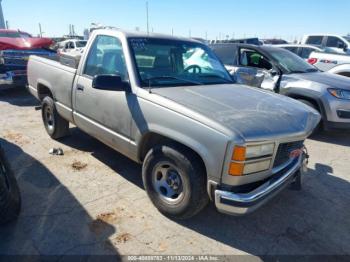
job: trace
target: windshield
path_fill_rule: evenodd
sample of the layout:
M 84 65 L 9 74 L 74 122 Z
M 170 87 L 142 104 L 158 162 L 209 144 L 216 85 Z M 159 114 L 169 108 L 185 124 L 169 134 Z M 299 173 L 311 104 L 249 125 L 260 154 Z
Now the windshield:
M 0 32 L 0 37 L 15 38 L 30 38 L 31 36 L 29 34 L 21 32 L 16 32 L 2 31 L 4 32 Z
M 88 41 L 76 41 L 76 47 L 78 48 L 82 48 L 86 46 L 87 42 Z
M 232 83 L 231 77 L 225 68 L 208 47 L 200 43 L 172 40 L 165 39 L 137 38 L 131 38 L 129 41 L 134 56 L 142 87 L 162 87 L 188 85 L 202 85 L 217 84 Z
M 315 72 L 319 70 L 317 69 L 308 63 L 303 59 L 291 52 L 290 51 L 278 48 L 272 48 L 268 50 L 268 51 L 284 72 L 285 73 L 304 73 Z

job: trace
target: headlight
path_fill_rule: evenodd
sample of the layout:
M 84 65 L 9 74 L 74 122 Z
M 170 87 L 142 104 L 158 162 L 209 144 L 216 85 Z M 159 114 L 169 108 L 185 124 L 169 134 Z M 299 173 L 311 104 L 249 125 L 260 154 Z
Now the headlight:
M 274 151 L 274 148 L 275 144 L 273 143 L 269 143 L 271 144 L 265 144 L 253 146 L 248 146 L 246 150 L 246 158 L 248 159 L 255 158 L 259 157 L 272 155 Z
M 337 89 L 331 88 L 327 90 L 329 91 L 328 92 L 333 96 L 340 99 L 345 99 L 350 100 L 350 91 L 345 90 L 341 89 Z
M 247 175 L 253 173 L 261 172 L 269 169 L 274 151 L 275 145 L 274 143 L 269 143 L 267 144 L 255 145 L 244 147 L 240 146 L 236 146 L 233 153 L 229 169 L 229 174 L 233 176 L 238 176 Z

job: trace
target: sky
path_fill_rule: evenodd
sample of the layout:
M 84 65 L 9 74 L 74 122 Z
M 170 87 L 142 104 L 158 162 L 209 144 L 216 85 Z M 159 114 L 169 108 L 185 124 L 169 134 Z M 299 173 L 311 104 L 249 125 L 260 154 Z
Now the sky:
M 149 8 L 149 23 L 150 31 L 161 33 L 205 38 L 212 39 L 224 39 L 228 36 L 236 38 L 250 37 L 271 38 L 283 38 L 289 41 L 301 38 L 303 34 L 314 33 L 331 33 L 343 35 L 350 33 L 349 23 L 347 21 L 350 8 L 350 1 L 346 0 L 218 0 L 148 0 Z M 39 24 L 40 22 L 45 36 L 61 36 L 69 33 L 69 24 L 75 25 L 75 31 L 80 34 L 94 22 L 130 30 L 135 30 L 137 26 L 142 31 L 146 31 L 147 26 L 146 11 L 146 0 L 12 0 L 3 0 L 2 3 L 4 15 L 11 29 L 20 29 L 34 35 L 39 33 Z

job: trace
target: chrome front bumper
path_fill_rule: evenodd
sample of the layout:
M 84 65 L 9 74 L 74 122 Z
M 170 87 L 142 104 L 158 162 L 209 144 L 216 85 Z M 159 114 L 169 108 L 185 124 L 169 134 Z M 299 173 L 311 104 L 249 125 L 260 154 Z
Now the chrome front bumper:
M 301 175 L 301 172 L 303 168 L 305 157 L 306 156 L 302 155 L 286 170 L 281 171 L 281 173 L 273 175 L 269 180 L 252 191 L 247 193 L 235 193 L 227 191 L 215 190 L 215 204 L 217 208 L 220 212 L 225 213 L 232 215 L 244 215 L 253 212 L 267 202 L 274 196 L 294 181 L 297 175 Z

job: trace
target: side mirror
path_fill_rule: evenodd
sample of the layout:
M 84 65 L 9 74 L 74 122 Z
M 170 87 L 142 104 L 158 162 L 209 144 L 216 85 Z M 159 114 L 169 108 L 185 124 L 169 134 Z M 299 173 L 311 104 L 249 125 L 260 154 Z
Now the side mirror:
M 122 78 L 118 75 L 96 75 L 93 79 L 92 86 L 93 88 L 101 90 L 114 91 L 119 91 L 130 92 L 131 90 L 129 83 L 126 82 L 122 80 Z
M 348 51 L 348 46 L 345 45 L 343 49 L 345 53 L 346 52 Z

